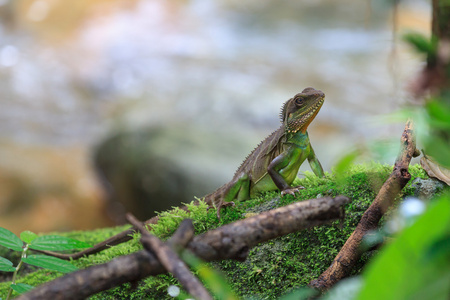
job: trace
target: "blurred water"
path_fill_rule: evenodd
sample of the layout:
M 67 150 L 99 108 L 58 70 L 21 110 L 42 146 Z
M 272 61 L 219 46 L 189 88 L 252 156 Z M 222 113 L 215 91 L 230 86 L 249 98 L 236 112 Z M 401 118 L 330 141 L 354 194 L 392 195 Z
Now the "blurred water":
M 308 85 L 324 90 L 328 100 L 317 120 L 328 120 L 345 127 L 346 134 L 352 134 L 346 123 L 354 124 L 349 118 L 334 117 L 334 107 L 356 118 L 391 111 L 402 100 L 391 97 L 402 93 L 393 85 L 388 58 L 392 43 L 387 15 L 373 10 L 371 24 L 367 26 L 367 3 L 348 1 L 350 8 L 337 10 L 345 4 L 336 5 L 329 2 L 294 4 L 284 3 L 280 5 L 266 0 L 263 5 L 253 2 L 243 5 L 228 1 L 197 1 L 186 2 L 138 1 L 133 7 L 105 15 L 101 11 L 80 23 L 79 31 L 60 45 L 48 44 L 20 31 L 4 32 L 0 54 L 2 81 L 2 111 L 0 115 L 0 136 L 35 143 L 93 143 L 110 120 L 124 119 L 134 123 L 164 123 L 179 119 L 221 126 L 232 122 L 238 126 L 254 125 L 272 128 L 277 125 L 276 114 L 282 102 Z M 34 21 L 45 20 L 47 1 L 36 1 L 30 7 L 27 15 Z M 417 69 L 418 63 L 407 56 L 408 64 L 397 74 L 401 82 L 406 74 Z M 310 12 L 327 17 L 323 22 L 311 16 Z M 396 64 L 400 64 L 402 57 L 397 57 Z
M 165 1 L 161 0 L 121 1 L 94 1 L 90 3 L 67 1 L 62 4 L 41 0 L 30 2 L 29 6 L 15 5 L 13 0 L 0 2 L 0 143 L 21 147 L 59 147 L 63 152 L 70 148 L 88 149 L 115 128 L 134 127 L 156 124 L 170 125 L 185 122 L 207 129 L 227 131 L 232 135 L 241 135 L 253 146 L 278 126 L 278 114 L 282 103 L 309 85 L 326 92 L 326 102 L 309 131 L 317 154 L 327 170 L 352 145 L 376 138 L 399 138 L 403 125 L 374 126 L 370 118 L 394 111 L 407 100 L 407 83 L 421 67 L 420 59 L 407 51 L 406 47 L 393 40 L 390 19 L 390 7 L 366 1 L 250 1 Z M 427 19 L 430 7 L 427 1 L 408 1 L 400 9 L 419 19 Z M 236 149 L 244 157 L 250 149 Z

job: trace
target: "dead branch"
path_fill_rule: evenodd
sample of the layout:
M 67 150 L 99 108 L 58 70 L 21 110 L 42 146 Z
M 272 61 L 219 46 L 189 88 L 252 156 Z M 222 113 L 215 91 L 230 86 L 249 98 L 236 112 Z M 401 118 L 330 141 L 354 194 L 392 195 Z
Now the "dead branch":
M 411 176 L 408 171 L 409 164 L 413 156 L 417 154 L 412 122 L 408 120 L 401 138 L 401 150 L 399 156 L 397 157 L 393 171 L 381 188 L 378 194 L 373 202 L 363 215 L 355 230 L 346 242 L 327 270 L 320 275 L 318 279 L 311 281 L 310 286 L 323 290 L 326 290 L 343 278 L 349 275 L 354 266 L 361 256 L 360 245 L 363 238 L 369 231 L 376 229 L 381 218 L 393 203 L 399 193 L 411 178 Z
M 327 223 L 331 220 L 343 218 L 344 214 L 341 209 L 343 205 L 350 202 L 350 198 L 343 196 L 338 196 L 334 198 L 327 197 L 299 202 L 290 205 L 265 212 L 253 217 L 235 222 L 219 228 L 219 230 L 212 230 L 194 238 L 192 242 L 188 244 L 188 248 L 201 258 L 207 261 L 227 259 L 245 260 L 248 254 L 250 249 L 260 243 L 303 229 Z
M 205 300 L 213 299 L 199 280 L 192 274 L 187 266 L 169 246 L 165 244 L 155 236 L 149 233 L 139 221 L 131 214 L 127 214 L 126 219 L 141 232 L 141 242 L 146 250 L 154 254 L 159 261 L 169 273 L 171 273 L 181 284 L 189 294 L 200 300 L 207 299 Z M 192 231 L 193 233 L 193 226 Z
M 251 247 L 268 240 L 307 228 L 324 224 L 343 217 L 343 206 L 351 201 L 342 195 L 334 198 L 328 197 L 299 202 L 269 211 L 253 217 L 235 222 L 210 231 L 196 237 L 188 243 L 186 248 L 199 257 L 206 261 L 234 258 L 240 260 L 245 259 Z M 16 299 L 83 299 L 91 295 L 123 283 L 137 281 L 148 276 L 160 274 L 165 272 L 164 268 L 154 255 L 146 251 L 140 251 L 130 255 L 118 257 L 107 263 L 94 266 L 65 275 L 32 290 L 28 293 L 20 296 Z

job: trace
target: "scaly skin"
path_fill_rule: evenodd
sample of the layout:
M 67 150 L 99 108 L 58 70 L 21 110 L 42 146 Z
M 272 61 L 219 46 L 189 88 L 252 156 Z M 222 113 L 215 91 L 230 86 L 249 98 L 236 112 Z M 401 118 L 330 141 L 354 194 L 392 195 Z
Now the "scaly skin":
M 316 176 L 323 177 L 324 173 L 321 165 L 315 154 L 308 137 L 307 128 L 319 111 L 324 101 L 324 93 L 313 88 L 306 88 L 301 93 L 297 94 L 284 104 L 280 115 L 282 123 L 281 127 L 269 136 L 254 149 L 237 170 L 231 181 L 204 197 L 205 202 L 217 209 L 217 215 L 220 219 L 220 209 L 225 206 L 233 205 L 233 201 L 241 201 L 246 200 L 263 191 L 281 190 L 281 194 L 293 194 L 304 187 L 290 187 L 297 175 L 298 171 L 303 162 L 307 159 Z

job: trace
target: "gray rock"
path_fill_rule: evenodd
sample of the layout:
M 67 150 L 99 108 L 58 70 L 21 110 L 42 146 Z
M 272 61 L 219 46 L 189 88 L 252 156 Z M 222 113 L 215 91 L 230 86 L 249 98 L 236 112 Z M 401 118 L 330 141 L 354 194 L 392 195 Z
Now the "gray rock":
M 245 145 L 247 141 L 239 136 L 232 136 L 222 132 L 210 132 L 179 124 L 169 127 L 154 127 L 125 132 L 118 132 L 104 141 L 96 148 L 93 159 L 97 173 L 106 191 L 108 203 L 108 214 L 117 223 L 125 222 L 124 216 L 126 212 L 132 212 L 137 217 L 144 221 L 153 216 L 158 212 L 167 210 L 182 203 L 188 203 L 194 200 L 194 196 L 201 197 L 211 192 L 229 180 L 251 146 Z
M 425 179 L 417 178 L 412 182 L 411 186 L 414 190 L 414 196 L 424 200 L 429 199 L 434 196 L 438 193 L 443 190 L 445 186 L 444 183 L 439 180 L 433 178 Z

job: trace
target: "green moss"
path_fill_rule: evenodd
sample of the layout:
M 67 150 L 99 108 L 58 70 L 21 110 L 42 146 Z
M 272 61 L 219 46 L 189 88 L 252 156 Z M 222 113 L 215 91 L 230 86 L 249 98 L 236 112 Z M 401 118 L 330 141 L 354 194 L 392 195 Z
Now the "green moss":
M 245 262 L 227 261 L 215 262 L 208 264 L 216 269 L 221 270 L 235 292 L 244 298 L 274 299 L 298 287 L 304 286 L 317 277 L 328 267 L 342 246 L 353 231 L 364 212 L 372 202 L 382 185 L 392 171 L 392 166 L 371 163 L 364 165 L 353 165 L 336 180 L 335 174 L 326 174 L 326 178 L 318 178 L 308 171 L 303 179 L 296 179 L 295 184 L 306 187 L 295 196 L 288 195 L 281 198 L 278 191 L 263 193 L 252 199 L 239 203 L 234 207 L 225 208 L 221 213 L 221 221 L 217 220 L 215 210 L 207 210 L 207 206 L 204 202 L 197 206 L 189 204 L 189 212 L 177 209 L 160 213 L 160 223 L 151 226 L 153 233 L 163 239 L 170 237 L 184 218 L 193 218 L 196 234 L 242 219 L 246 213 L 264 211 L 295 202 L 327 195 L 334 196 L 342 194 L 350 197 L 353 201 L 345 207 L 346 217 L 342 222 L 336 221 L 329 225 L 317 227 L 288 235 L 265 243 L 253 248 Z M 91 299 L 171 299 L 167 294 L 167 287 L 178 283 L 170 274 L 146 278 L 136 285 L 125 284 L 119 287 L 95 295 Z M 109 261 L 115 257 L 128 254 L 142 249 L 136 233 L 133 240 L 111 248 L 100 253 L 74 261 L 74 264 L 81 268 Z M 65 233 L 64 235 L 91 243 L 97 243 L 127 228 L 123 227 Z M 21 277 L 20 282 L 36 285 L 53 279 L 63 274 L 43 270 L 39 270 Z M 400 196 L 412 195 L 414 191 L 410 184 L 416 177 L 427 178 L 426 174 L 419 165 L 409 167 L 412 178 Z M 357 274 L 370 257 L 370 253 L 364 255 L 353 272 Z M 8 283 L 0 283 L 0 295 L 5 294 Z
M 335 196 L 341 194 L 349 196 L 354 201 L 346 206 L 346 217 L 342 224 L 338 221 L 329 225 L 312 228 L 276 239 L 253 248 L 246 262 L 224 261 L 212 264 L 223 270 L 233 288 L 241 297 L 255 297 L 259 299 L 275 299 L 295 288 L 305 286 L 312 280 L 318 277 L 330 264 L 342 246 L 355 228 L 361 216 L 371 203 L 383 183 L 387 178 L 392 170 L 390 166 L 371 165 L 369 169 L 367 166 L 353 166 L 347 173 L 344 180 L 338 184 L 329 173 L 325 179 L 317 178 L 309 173 L 305 174 L 305 178 L 297 182 L 306 188 L 295 197 L 288 195 L 279 200 L 280 207 L 296 201 L 309 199 L 324 195 Z M 363 259 L 354 273 L 358 273 L 364 263 Z M 271 200 L 274 194 L 270 194 L 263 202 Z

